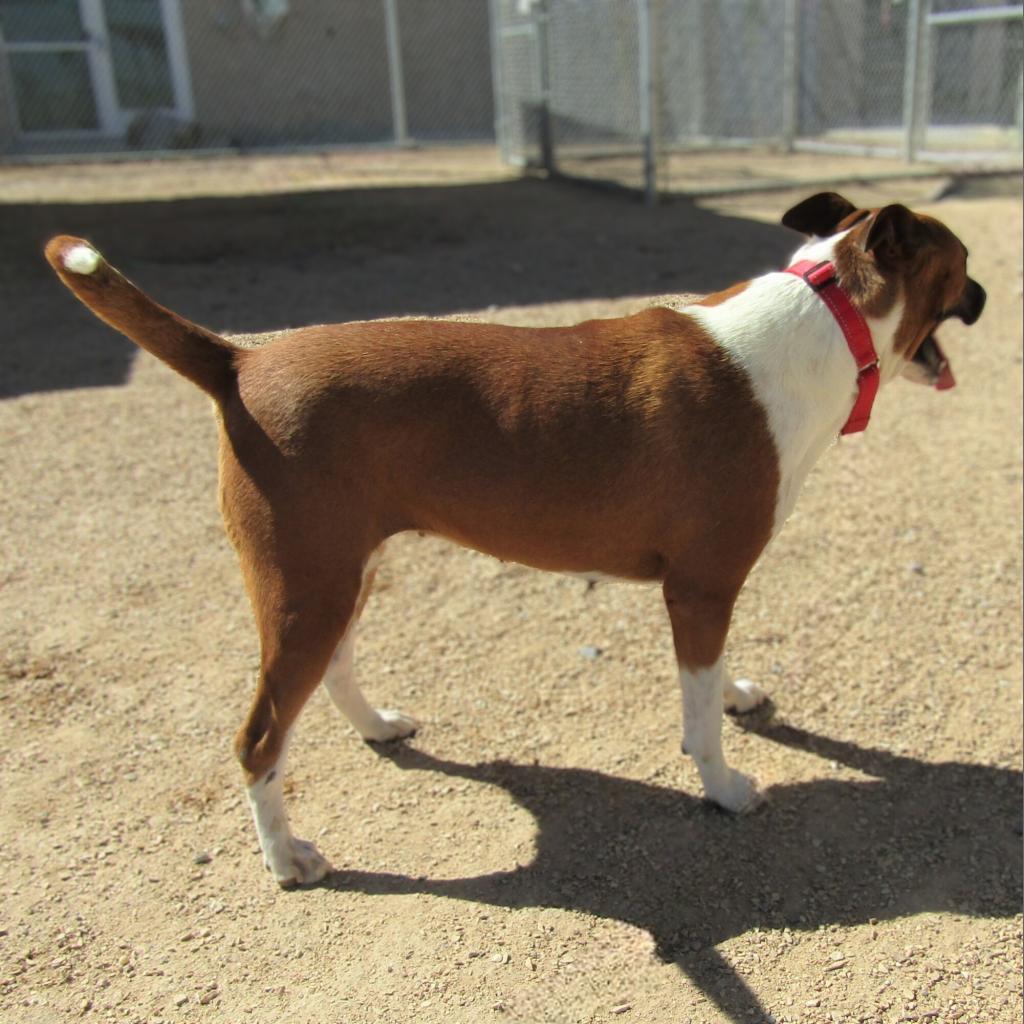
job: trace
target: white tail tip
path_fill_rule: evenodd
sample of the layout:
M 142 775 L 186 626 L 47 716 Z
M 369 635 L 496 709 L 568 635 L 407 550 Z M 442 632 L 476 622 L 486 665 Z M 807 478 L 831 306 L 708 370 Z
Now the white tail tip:
M 62 257 L 63 265 L 67 271 L 78 274 L 87 275 L 94 273 L 101 263 L 100 253 L 86 245 L 78 245 L 68 250 Z

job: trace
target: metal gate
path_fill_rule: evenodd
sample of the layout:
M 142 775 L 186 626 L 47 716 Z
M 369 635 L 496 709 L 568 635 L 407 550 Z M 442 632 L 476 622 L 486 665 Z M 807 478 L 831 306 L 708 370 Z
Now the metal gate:
M 971 0 L 505 0 L 492 0 L 499 138 L 507 160 L 557 173 L 642 188 L 650 198 L 687 178 L 690 188 L 738 187 L 753 180 L 785 182 L 796 163 L 821 176 L 824 156 L 849 157 L 849 167 L 863 174 L 864 160 L 889 160 L 876 173 L 907 173 L 923 164 L 1014 168 L 1021 165 L 1024 7 Z M 733 155 L 712 161 L 705 156 L 713 151 Z

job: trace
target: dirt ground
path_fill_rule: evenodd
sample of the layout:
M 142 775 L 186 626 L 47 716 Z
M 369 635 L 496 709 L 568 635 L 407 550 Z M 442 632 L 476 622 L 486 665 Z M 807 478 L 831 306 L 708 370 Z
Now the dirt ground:
M 556 578 L 423 539 L 395 540 L 360 630 L 359 672 L 371 700 L 416 714 L 424 726 L 412 742 L 389 749 L 364 745 L 318 693 L 299 723 L 288 786 L 295 831 L 315 841 L 338 869 L 320 888 L 281 893 L 263 869 L 230 746 L 255 680 L 256 643 L 241 583 L 215 507 L 215 428 L 204 396 L 93 319 L 54 281 L 38 252 L 51 232 L 83 233 L 162 302 L 215 329 L 240 331 L 371 316 L 475 310 L 518 322 L 553 323 L 645 305 L 656 293 L 708 290 L 783 263 L 795 240 L 775 224 L 796 192 L 675 201 L 651 210 L 623 195 L 510 177 L 496 165 L 469 175 L 335 177 L 295 190 L 295 165 L 264 166 L 260 187 L 207 197 L 168 186 L 169 165 L 82 169 L 83 196 L 70 169 L 7 168 L 0 176 L 0 431 L 3 437 L 0 536 L 0 744 L 2 895 L 0 914 L 0 1019 L 27 1024 L 61 1021 L 390 1022 L 1013 1022 L 1021 1020 L 1021 198 L 1015 189 L 935 180 L 849 186 L 857 201 L 913 200 L 960 232 L 990 303 L 976 328 L 942 327 L 960 386 L 944 395 L 899 381 L 883 394 L 868 433 L 840 442 L 813 473 L 794 517 L 747 584 L 732 627 L 731 666 L 768 687 L 776 709 L 724 727 L 728 757 L 767 786 L 768 803 L 740 820 L 704 805 L 694 765 L 679 754 L 680 714 L 669 631 L 657 590 Z M 242 182 L 241 163 L 228 162 L 220 176 Z

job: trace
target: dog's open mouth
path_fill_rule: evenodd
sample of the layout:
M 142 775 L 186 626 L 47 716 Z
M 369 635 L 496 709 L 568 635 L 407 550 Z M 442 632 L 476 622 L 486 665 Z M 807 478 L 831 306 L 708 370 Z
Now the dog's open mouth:
M 918 348 L 907 370 L 906 376 L 918 382 L 933 386 L 938 390 L 945 390 L 954 387 L 956 382 L 946 356 L 934 334 L 929 334 Z

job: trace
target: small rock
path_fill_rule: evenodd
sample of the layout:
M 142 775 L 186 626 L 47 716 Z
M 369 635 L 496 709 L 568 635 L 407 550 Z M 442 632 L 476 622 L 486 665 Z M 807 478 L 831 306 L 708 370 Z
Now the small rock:
M 175 1006 L 180 1007 L 188 1002 L 188 998 L 189 998 L 187 994 L 180 994 L 174 997 L 174 1002 Z
M 202 865 L 208 864 L 212 861 L 212 857 L 210 853 L 204 851 L 195 855 L 193 859 L 193 864 Z
M 921 562 L 914 561 L 909 564 L 908 568 L 911 573 L 919 575 L 925 575 L 925 567 Z
M 585 658 L 591 660 L 595 660 L 600 657 L 601 657 L 604 652 L 601 648 L 594 645 L 584 645 L 579 648 L 579 654 Z
M 623 1014 L 631 1010 L 631 1004 L 626 1003 L 611 1007 L 610 1013 L 614 1014 Z

